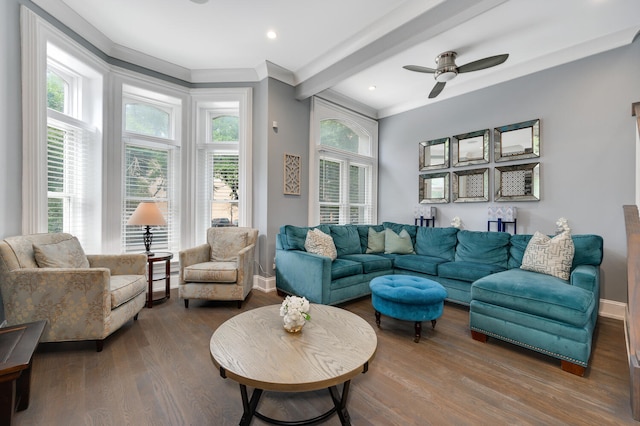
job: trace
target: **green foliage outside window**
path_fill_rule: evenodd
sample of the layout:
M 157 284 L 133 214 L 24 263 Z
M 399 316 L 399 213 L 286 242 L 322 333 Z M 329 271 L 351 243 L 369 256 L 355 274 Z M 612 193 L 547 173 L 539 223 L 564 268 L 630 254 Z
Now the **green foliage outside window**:
M 65 87 L 67 84 L 59 75 L 47 69 L 47 105 L 50 109 L 64 113 L 65 101 Z
M 151 136 L 166 138 L 170 138 L 170 114 L 162 109 L 150 105 L 131 103 L 127 103 L 125 107 L 125 130 Z
M 212 142 L 237 142 L 239 138 L 238 121 L 238 117 L 234 116 L 220 116 L 211 120 L 212 129 L 211 136 Z
M 320 124 L 320 139 L 322 145 L 336 148 L 355 153 L 359 153 L 359 137 L 351 128 L 339 121 L 331 119 L 332 120 L 323 120 Z

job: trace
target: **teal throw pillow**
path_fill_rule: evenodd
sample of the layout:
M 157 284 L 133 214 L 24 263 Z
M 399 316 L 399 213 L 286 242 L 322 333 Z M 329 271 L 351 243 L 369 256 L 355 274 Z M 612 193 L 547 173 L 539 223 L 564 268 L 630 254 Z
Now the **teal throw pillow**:
M 385 230 L 377 231 L 373 228 L 369 228 L 368 232 L 368 236 L 366 253 L 381 253 L 385 252 Z
M 388 228 L 385 231 L 385 254 L 415 254 L 413 247 L 411 237 L 405 229 L 401 230 L 399 234 L 396 234 L 392 229 Z

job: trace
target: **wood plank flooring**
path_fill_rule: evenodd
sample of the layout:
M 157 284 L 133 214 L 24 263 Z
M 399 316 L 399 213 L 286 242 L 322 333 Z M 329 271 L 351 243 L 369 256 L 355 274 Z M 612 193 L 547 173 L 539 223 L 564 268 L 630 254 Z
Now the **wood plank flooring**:
M 448 303 L 434 330 L 426 323 L 419 344 L 413 343 L 413 324 L 382 316 L 382 329 L 377 329 L 369 297 L 342 306 L 366 319 L 378 333 L 378 350 L 368 372 L 352 380 L 348 406 L 353 425 L 637 425 L 632 419 L 629 398 L 629 382 L 622 322 L 601 317 L 596 329 L 591 364 L 583 378 L 561 371 L 558 360 L 493 339 L 483 343 L 472 340 L 468 327 L 468 308 Z M 138 322 L 131 321 L 105 341 L 103 353 L 96 353 L 94 342 L 56 343 L 41 344 L 34 357 L 30 408 L 15 415 L 13 425 L 237 425 L 242 413 L 239 387 L 234 381 L 221 379 L 210 358 L 209 339 L 218 325 L 242 311 L 282 301 L 276 294 L 253 291 L 240 311 L 234 303 L 192 301 L 186 310 L 175 289 L 170 300 L 141 311 Z M 267 416 L 290 420 L 313 417 L 331 406 L 328 390 L 303 394 L 265 393 L 258 409 Z M 339 425 L 335 415 L 326 424 Z M 255 419 L 252 425 L 264 425 L 262 421 Z

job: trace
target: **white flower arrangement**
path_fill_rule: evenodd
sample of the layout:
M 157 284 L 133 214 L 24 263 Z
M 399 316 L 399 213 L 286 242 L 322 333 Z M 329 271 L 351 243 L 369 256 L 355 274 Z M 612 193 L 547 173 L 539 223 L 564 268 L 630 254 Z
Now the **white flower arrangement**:
M 452 227 L 460 229 L 462 228 L 462 220 L 457 216 L 452 219 L 451 224 Z
M 566 218 L 562 217 L 556 221 L 557 230 L 557 234 L 561 233 L 566 231 L 570 233 L 571 229 L 568 225 L 568 221 Z
M 296 323 L 300 322 L 302 319 L 306 320 L 310 320 L 311 318 L 309 314 L 310 305 L 308 300 L 304 297 L 292 296 L 286 296 L 280 308 L 280 316 L 288 316 L 291 322 Z

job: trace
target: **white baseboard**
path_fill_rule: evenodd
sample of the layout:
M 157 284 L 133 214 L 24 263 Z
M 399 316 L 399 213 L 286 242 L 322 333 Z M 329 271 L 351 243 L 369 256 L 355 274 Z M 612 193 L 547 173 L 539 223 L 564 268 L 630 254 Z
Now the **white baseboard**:
M 263 277 L 259 275 L 254 275 L 253 282 L 253 289 L 255 289 L 266 293 L 276 291 L 276 282 L 275 277 Z
M 600 301 L 599 315 L 604 317 L 611 318 L 623 321 L 625 317 L 626 303 L 602 299 Z

